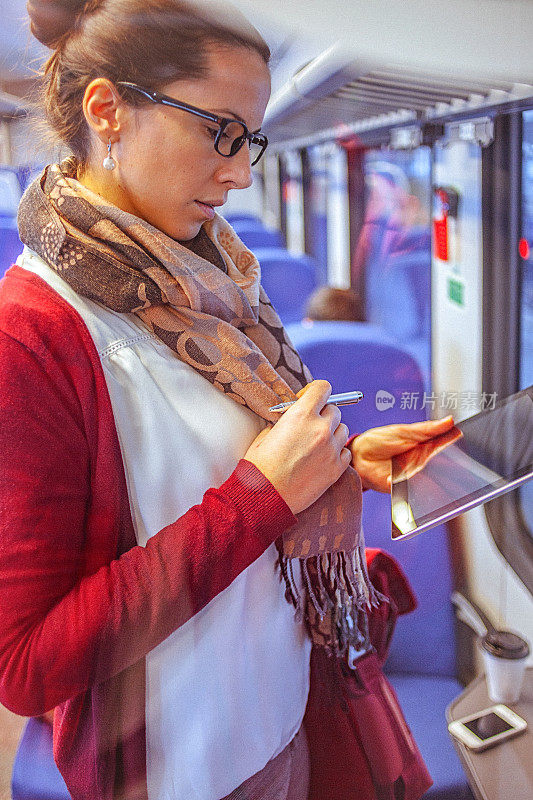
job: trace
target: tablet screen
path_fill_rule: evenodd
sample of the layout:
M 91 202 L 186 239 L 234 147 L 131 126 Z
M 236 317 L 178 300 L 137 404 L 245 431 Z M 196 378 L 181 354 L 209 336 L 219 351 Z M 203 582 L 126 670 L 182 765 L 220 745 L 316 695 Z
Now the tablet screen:
M 461 421 L 448 433 L 420 445 L 392 459 L 392 482 L 391 497 L 392 519 L 392 538 L 396 539 L 414 535 L 450 519 L 465 511 L 517 487 L 533 477 L 533 386 L 495 404 L 493 408 Z

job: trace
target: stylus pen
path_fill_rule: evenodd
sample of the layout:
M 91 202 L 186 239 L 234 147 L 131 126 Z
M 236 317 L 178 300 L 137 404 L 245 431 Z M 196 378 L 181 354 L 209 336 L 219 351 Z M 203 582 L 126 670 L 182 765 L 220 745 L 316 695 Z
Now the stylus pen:
M 325 405 L 333 405 L 341 406 L 353 404 L 360 402 L 363 398 L 363 393 L 359 391 L 353 391 L 344 393 L 331 395 L 326 402 Z M 295 403 L 296 401 L 291 401 L 278 404 L 268 409 L 271 412 L 278 412 L 282 413 Z

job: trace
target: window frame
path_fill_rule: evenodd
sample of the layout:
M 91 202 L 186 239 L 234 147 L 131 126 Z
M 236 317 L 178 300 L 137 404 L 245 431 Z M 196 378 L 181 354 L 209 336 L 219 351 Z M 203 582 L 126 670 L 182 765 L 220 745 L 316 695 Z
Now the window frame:
M 483 240 L 483 343 L 482 390 L 502 398 L 519 390 L 520 294 L 520 259 L 518 251 L 522 222 L 521 202 L 522 192 L 522 114 L 530 105 L 523 106 L 494 116 L 494 141 L 487 147 L 482 149 L 482 218 Z M 519 489 L 485 504 L 484 509 L 490 532 L 497 548 L 528 590 L 533 594 L 533 536 L 522 513 Z M 508 264 L 507 270 L 501 270 L 501 264 Z

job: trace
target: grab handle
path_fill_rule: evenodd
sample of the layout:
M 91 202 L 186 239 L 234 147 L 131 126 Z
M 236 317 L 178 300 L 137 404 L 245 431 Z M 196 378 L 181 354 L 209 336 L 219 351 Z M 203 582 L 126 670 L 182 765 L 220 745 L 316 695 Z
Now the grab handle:
M 457 591 L 454 591 L 451 596 L 451 600 L 456 608 L 456 614 L 458 618 L 466 624 L 481 638 L 490 633 L 494 634 L 498 631 L 490 621 L 485 613 L 473 602 L 467 599 L 464 595 Z

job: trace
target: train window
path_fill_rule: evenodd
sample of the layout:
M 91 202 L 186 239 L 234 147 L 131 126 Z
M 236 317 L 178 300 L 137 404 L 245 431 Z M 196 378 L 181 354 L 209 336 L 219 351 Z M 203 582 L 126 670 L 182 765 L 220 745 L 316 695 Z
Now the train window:
M 303 199 L 303 180 L 301 155 L 299 151 L 287 151 L 280 155 L 283 162 L 283 171 L 282 198 L 285 209 L 285 220 L 286 228 L 285 233 L 288 250 L 296 254 L 304 253 L 304 229 L 303 220 L 304 216 Z
M 313 257 L 318 265 L 321 283 L 327 284 L 328 250 L 327 246 L 328 228 L 327 214 L 328 176 L 327 148 L 322 145 L 308 148 L 302 154 L 304 185 L 304 217 L 305 249 L 307 253 Z
M 281 212 L 280 179 L 280 169 L 279 156 L 276 154 L 270 155 L 268 152 L 262 160 L 263 176 L 263 218 L 266 225 L 274 229 L 282 229 Z
M 421 147 L 413 151 L 369 151 L 365 154 L 363 166 L 366 188 L 366 209 L 362 228 L 353 256 L 352 283 L 364 294 L 367 320 L 381 327 L 415 357 L 419 364 L 428 388 L 430 379 L 430 355 L 431 217 L 431 155 L 429 147 Z
M 522 388 L 533 384 L 533 351 L 532 347 L 533 337 L 533 110 L 524 112 L 523 117 L 523 129 L 522 146 L 523 152 L 522 173 L 522 214 L 521 237 L 519 244 L 520 264 L 520 363 L 520 381 Z
M 483 391 L 494 392 L 503 397 L 533 383 L 533 358 L 531 344 L 533 328 L 533 263 L 530 251 L 533 241 L 533 111 L 525 110 L 494 117 L 494 142 L 483 151 L 483 256 L 484 266 Z M 485 512 L 495 544 L 529 591 L 533 593 L 533 487 L 531 483 L 485 505 Z
M 524 388 L 533 384 L 533 216 L 533 110 L 523 112 L 522 143 L 522 168 L 521 237 L 519 242 L 520 268 L 519 281 L 520 305 L 519 320 L 520 339 L 519 348 L 519 388 Z M 533 537 L 533 482 L 530 482 L 520 489 L 520 503 L 522 512 L 529 534 Z
M 332 143 L 326 152 L 328 181 L 327 204 L 327 268 L 328 284 L 342 288 L 347 288 L 350 284 L 350 250 L 349 227 L 348 176 L 347 158 L 345 149 L 338 144 Z

